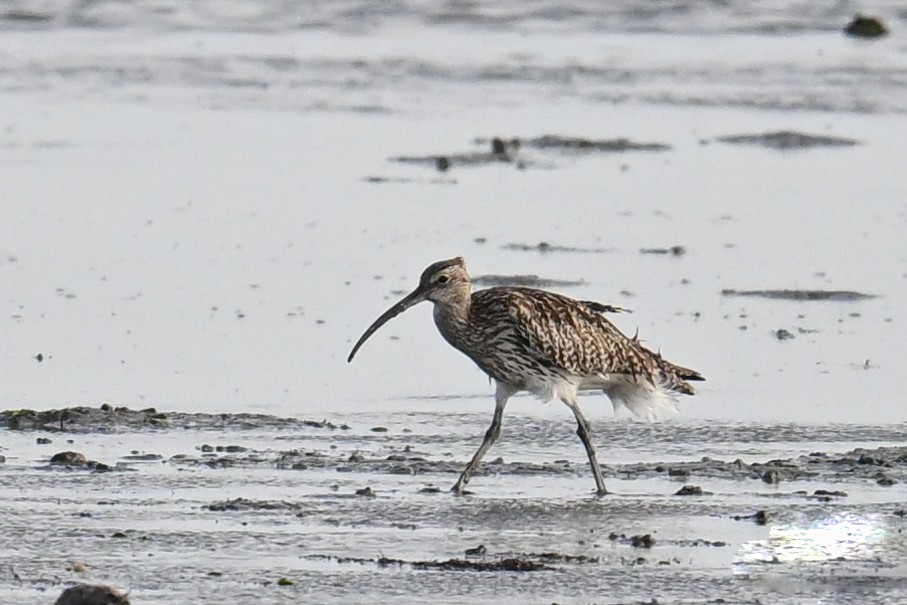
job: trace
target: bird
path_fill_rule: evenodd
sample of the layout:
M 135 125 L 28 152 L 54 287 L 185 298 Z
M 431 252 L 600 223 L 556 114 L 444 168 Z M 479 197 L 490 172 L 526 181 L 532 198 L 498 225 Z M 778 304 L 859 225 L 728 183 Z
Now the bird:
M 378 317 L 363 333 L 353 347 L 346 361 L 351 362 L 366 340 L 388 321 L 415 305 L 425 301 L 432 301 L 435 324 L 445 340 L 472 360 L 495 384 L 495 405 L 494 416 L 481 444 L 452 488 L 454 494 L 461 494 L 486 453 L 500 436 L 504 409 L 509 399 L 518 392 L 529 392 L 545 402 L 560 400 L 571 410 L 577 423 L 577 433 L 584 447 L 596 485 L 596 496 L 608 494 L 597 458 L 589 423 L 578 405 L 577 396 L 580 391 L 599 390 L 608 396 L 615 410 L 623 405 L 635 415 L 653 420 L 660 409 L 676 409 L 677 395 L 693 395 L 695 391 L 688 381 L 706 380 L 699 372 L 672 363 L 643 345 L 637 334 L 630 337 L 621 332 L 606 316 L 626 309 L 592 301 L 576 299 L 550 291 L 528 287 L 500 286 L 473 291 L 465 260 L 460 256 L 432 263 L 422 273 L 416 288 Z

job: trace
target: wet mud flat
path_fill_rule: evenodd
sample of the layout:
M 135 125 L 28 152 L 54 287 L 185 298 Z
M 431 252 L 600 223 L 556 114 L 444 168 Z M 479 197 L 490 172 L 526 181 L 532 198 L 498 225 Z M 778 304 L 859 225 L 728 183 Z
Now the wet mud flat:
M 317 420 L 250 414 L 188 414 L 107 406 L 38 412 L 15 410 L 0 413 L 0 550 L 6 563 L 0 571 L 0 603 L 52 603 L 65 587 L 81 582 L 109 584 L 129 593 L 132 603 L 296 602 L 343 603 L 397 602 L 488 603 L 812 603 L 833 594 L 834 602 L 903 603 L 907 597 L 907 450 L 904 425 L 783 425 L 687 422 L 644 423 L 607 418 L 593 424 L 611 496 L 595 498 L 583 453 L 569 420 L 513 415 L 506 419 L 504 436 L 470 484 L 470 495 L 456 497 L 448 491 L 486 428 L 485 415 L 418 411 L 404 415 L 356 414 Z

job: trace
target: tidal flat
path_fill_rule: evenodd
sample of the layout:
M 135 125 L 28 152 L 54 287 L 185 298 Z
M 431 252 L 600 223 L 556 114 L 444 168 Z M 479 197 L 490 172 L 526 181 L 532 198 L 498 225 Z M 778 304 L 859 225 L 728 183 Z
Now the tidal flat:
M 907 447 L 901 446 L 905 425 L 789 425 L 734 423 L 604 421 L 594 426 L 611 495 L 599 498 L 569 417 L 541 421 L 519 416 L 508 418 L 503 439 L 461 497 L 448 492 L 488 421 L 482 414 L 404 413 L 375 426 L 376 416 L 345 414 L 343 423 L 245 414 L 162 413 L 155 410 L 80 408 L 31 414 L 0 412 L 0 426 L 22 416 L 49 422 L 5 430 L 1 469 L 5 551 L 15 557 L 3 573 L 5 601 L 47 602 L 72 581 L 116 582 L 137 603 L 215 602 L 237 597 L 263 603 L 385 601 L 614 603 L 677 602 L 802 603 L 833 593 L 849 603 L 868 598 L 897 603 L 906 586 L 900 577 L 906 558 Z M 611 451 L 625 462 L 609 461 Z M 69 417 L 60 431 L 58 417 Z
M 0 605 L 53 603 L 64 588 L 82 582 L 112 585 L 136 604 L 173 605 L 214 602 L 676 604 L 716 603 L 907 603 L 907 557 L 904 540 L 906 391 L 907 227 L 907 116 L 902 7 L 895 1 L 860 4 L 887 24 L 887 36 L 860 40 L 844 33 L 857 8 L 845 3 L 819 11 L 804 1 L 775 6 L 574 2 L 556 6 L 502 0 L 483 4 L 245 1 L 51 3 L 23 0 L 0 10 L 0 177 Z M 347 364 L 350 346 L 377 315 L 411 289 L 429 262 L 462 254 L 479 287 L 521 282 L 633 312 L 612 317 L 621 330 L 708 377 L 674 414 L 647 424 L 614 413 L 602 394 L 581 397 L 612 495 L 597 499 L 569 409 L 517 396 L 506 410 L 503 435 L 462 498 L 448 492 L 490 423 L 494 398 L 486 376 L 437 335 L 426 304 L 394 319 Z

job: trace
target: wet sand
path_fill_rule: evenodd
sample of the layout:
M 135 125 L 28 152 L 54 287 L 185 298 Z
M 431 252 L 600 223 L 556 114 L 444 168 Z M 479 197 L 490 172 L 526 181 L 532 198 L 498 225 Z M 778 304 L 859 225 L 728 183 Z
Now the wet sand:
M 668 602 L 804 603 L 834 596 L 837 602 L 898 602 L 905 589 L 907 450 L 902 444 L 905 425 L 791 425 L 731 423 L 603 421 L 594 426 L 611 495 L 594 498 L 592 479 L 568 414 L 557 420 L 507 416 L 502 441 L 470 484 L 470 495 L 456 496 L 448 491 L 483 432 L 489 418 L 477 414 L 416 413 L 381 419 L 372 415 L 344 414 L 343 423 L 252 415 L 162 413 L 95 409 L 68 410 L 64 431 L 21 428 L 3 431 L 2 497 L 6 553 L 15 548 L 16 560 L 3 575 L 3 602 L 47 602 L 71 581 L 110 582 L 132 590 L 132 603 L 211 602 L 242 598 L 262 603 L 321 602 L 510 602 L 607 603 Z M 54 463 L 62 452 L 79 452 L 74 464 Z M 55 430 L 59 412 L 45 412 L 39 419 Z M 14 414 L 2 413 L 0 422 L 9 423 Z

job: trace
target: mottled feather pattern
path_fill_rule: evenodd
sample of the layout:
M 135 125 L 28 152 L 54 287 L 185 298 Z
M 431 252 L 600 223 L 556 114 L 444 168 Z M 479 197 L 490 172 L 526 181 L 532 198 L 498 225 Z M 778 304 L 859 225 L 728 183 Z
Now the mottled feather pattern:
M 472 294 L 468 321 L 470 328 L 471 342 L 463 344 L 473 351 L 482 351 L 480 367 L 496 379 L 511 383 L 519 383 L 526 375 L 526 364 L 530 362 L 535 373 L 543 372 L 549 378 L 603 376 L 623 374 L 658 385 L 679 393 L 692 394 L 694 390 L 682 378 L 695 378 L 695 372 L 689 370 L 686 377 L 678 373 L 678 368 L 646 348 L 637 340 L 626 337 L 603 314 L 604 305 L 575 300 L 555 293 L 530 288 L 498 287 L 478 291 Z M 454 339 L 448 338 L 458 348 L 463 349 Z

